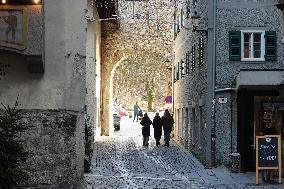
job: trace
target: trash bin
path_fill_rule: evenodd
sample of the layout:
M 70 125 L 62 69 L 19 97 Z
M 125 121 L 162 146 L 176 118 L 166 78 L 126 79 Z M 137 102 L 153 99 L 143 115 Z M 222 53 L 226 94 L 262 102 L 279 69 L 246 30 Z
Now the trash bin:
M 230 161 L 231 167 L 231 172 L 234 173 L 240 173 L 241 167 L 241 158 L 239 153 L 233 153 L 229 155 L 231 156 L 230 157 L 231 163 Z

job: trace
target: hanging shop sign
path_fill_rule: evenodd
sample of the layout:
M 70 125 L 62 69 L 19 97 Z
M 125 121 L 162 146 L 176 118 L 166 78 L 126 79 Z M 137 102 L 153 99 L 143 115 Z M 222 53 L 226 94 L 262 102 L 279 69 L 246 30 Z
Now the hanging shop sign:
M 281 158 L 281 136 L 279 135 L 266 135 L 264 136 L 256 136 L 256 184 L 259 184 L 259 171 L 262 170 L 278 170 L 279 182 L 280 184 L 281 182 L 281 163 L 282 165 Z

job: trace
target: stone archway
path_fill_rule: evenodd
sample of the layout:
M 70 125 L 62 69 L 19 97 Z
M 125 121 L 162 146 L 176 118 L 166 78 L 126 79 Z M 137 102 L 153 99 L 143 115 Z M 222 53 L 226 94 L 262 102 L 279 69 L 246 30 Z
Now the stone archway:
M 160 0 L 156 0 L 151 2 L 145 1 L 146 2 L 141 2 L 136 6 L 140 5 L 139 12 L 140 17 L 145 18 L 147 13 L 149 16 L 149 11 L 159 9 L 158 15 L 153 12 L 155 19 L 149 20 L 134 18 L 131 11 L 124 11 L 129 10 L 131 3 L 126 1 L 120 1 L 118 5 L 118 10 L 120 18 L 118 23 L 107 21 L 109 22 L 102 22 L 102 36 L 101 45 L 102 49 L 101 72 L 101 86 L 100 115 L 101 135 L 108 135 L 112 132 L 109 128 L 110 119 L 110 103 L 111 99 L 110 92 L 110 87 L 111 73 L 112 71 L 118 63 L 124 60 L 128 57 L 135 56 L 150 56 L 160 60 L 160 63 L 166 66 L 171 66 L 170 62 L 172 59 L 171 51 L 173 38 L 172 37 L 172 25 L 173 17 L 171 13 L 173 13 L 174 9 L 170 0 L 161 2 Z

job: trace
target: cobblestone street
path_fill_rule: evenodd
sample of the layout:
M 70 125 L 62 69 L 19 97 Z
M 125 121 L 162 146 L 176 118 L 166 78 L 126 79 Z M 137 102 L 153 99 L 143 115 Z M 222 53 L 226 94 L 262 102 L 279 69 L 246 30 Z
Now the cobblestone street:
M 142 140 L 141 131 L 139 123 L 133 122 L 127 118 L 122 121 L 121 130 L 115 133 L 114 137 L 102 137 L 96 141 L 94 154 L 92 164 L 91 173 L 85 175 L 85 183 L 88 189 L 99 189 L 103 188 L 108 189 L 115 188 L 127 189 L 125 188 L 136 189 L 141 188 L 145 189 L 188 188 L 214 188 L 218 189 L 233 188 L 282 188 L 283 185 L 274 184 L 269 186 L 262 185 L 255 187 L 255 173 L 245 174 L 232 174 L 225 168 L 209 169 L 205 169 L 191 154 L 187 152 L 172 141 L 169 148 L 162 146 L 156 147 L 152 136 L 150 144 L 148 148 L 142 146 Z M 150 134 L 153 135 L 153 129 Z

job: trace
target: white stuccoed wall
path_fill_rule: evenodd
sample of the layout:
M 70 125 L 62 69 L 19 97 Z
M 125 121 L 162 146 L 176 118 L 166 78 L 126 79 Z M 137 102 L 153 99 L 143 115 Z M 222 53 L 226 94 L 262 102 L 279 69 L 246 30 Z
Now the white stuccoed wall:
M 87 24 L 85 19 L 84 8 L 87 6 L 85 0 L 62 0 L 58 1 L 50 0 L 44 0 L 44 27 L 45 31 L 44 35 L 45 69 L 45 74 L 32 74 L 28 72 L 26 63 L 19 56 L 18 61 L 10 61 L 11 67 L 5 79 L 0 82 L 0 100 L 5 104 L 13 104 L 18 94 L 20 95 L 21 108 L 28 109 L 59 109 L 82 110 L 84 103 L 85 85 L 84 83 L 85 71 L 86 39 L 86 30 Z M 17 59 L 14 55 L 12 58 Z M 70 56 L 68 57 L 69 52 Z

